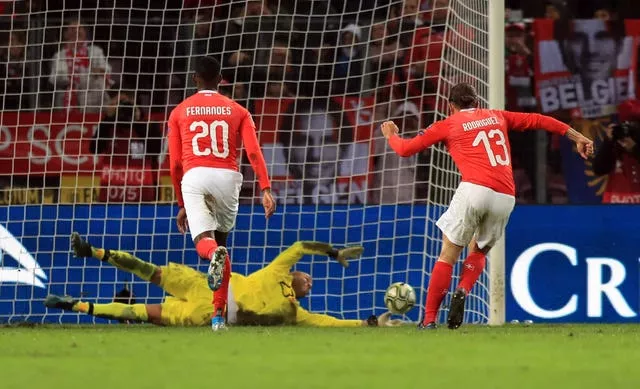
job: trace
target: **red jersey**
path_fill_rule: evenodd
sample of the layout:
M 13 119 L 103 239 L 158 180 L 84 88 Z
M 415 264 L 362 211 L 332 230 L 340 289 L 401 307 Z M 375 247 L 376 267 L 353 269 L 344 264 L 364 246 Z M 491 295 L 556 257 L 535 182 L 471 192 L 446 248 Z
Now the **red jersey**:
M 396 134 L 389 139 L 389 144 L 396 153 L 402 156 L 410 156 L 425 149 L 438 142 L 443 141 L 462 175 L 462 181 L 483 186 L 504 194 L 515 195 L 515 186 L 513 177 L 508 130 L 545 129 L 552 132 L 564 135 L 570 126 L 545 115 L 482 109 L 465 109 L 443 120 L 434 123 L 419 135 L 411 139 L 402 139 Z
M 255 124 L 249 112 L 239 104 L 215 91 L 202 90 L 186 99 L 172 110 L 168 123 L 168 137 L 171 177 L 179 205 L 183 206 L 181 187 L 181 182 L 183 174 L 193 167 L 208 167 L 238 170 L 237 161 L 238 149 L 241 138 L 253 169 L 257 176 L 261 190 L 271 187 L 269 179 L 266 164 L 257 139 Z

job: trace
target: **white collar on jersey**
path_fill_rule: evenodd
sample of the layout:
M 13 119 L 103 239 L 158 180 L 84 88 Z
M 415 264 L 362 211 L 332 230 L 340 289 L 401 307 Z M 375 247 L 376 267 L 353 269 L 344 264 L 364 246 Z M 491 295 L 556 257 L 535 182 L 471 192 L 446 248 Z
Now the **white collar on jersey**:
M 217 93 L 217 91 L 215 90 L 202 90 L 198 91 L 198 93 Z
M 460 112 L 471 112 L 476 110 L 476 108 L 470 108 L 466 109 L 461 109 Z

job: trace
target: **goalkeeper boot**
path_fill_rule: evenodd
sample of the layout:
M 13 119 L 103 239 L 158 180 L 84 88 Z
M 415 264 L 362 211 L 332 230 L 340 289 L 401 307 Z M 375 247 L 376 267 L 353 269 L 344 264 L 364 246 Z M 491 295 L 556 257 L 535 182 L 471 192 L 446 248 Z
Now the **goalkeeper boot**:
M 422 322 L 418 324 L 418 330 L 435 330 L 438 328 L 436 323 L 434 322 L 427 323 L 426 325 Z
M 225 323 L 224 317 L 220 314 L 218 314 L 213 317 L 211 321 L 211 327 L 213 331 L 226 330 L 228 329 Z
M 466 290 L 463 288 L 458 288 L 453 294 L 451 300 L 447 321 L 448 327 L 450 329 L 456 329 L 460 327 L 463 321 L 464 315 L 464 311 L 466 296 Z
M 71 241 L 71 247 L 73 251 L 75 256 L 79 258 L 86 257 L 92 257 L 92 248 L 91 244 L 86 241 L 85 242 L 77 232 L 73 232 L 70 239 Z
M 208 270 L 207 275 L 207 279 L 209 288 L 213 291 L 218 290 L 221 286 L 223 279 L 224 268 L 227 255 L 227 249 L 223 246 L 219 246 L 215 251 L 211 259 Z
M 52 308 L 61 309 L 67 311 L 72 311 L 73 307 L 78 301 L 69 296 L 48 295 L 44 301 L 44 305 L 48 308 Z

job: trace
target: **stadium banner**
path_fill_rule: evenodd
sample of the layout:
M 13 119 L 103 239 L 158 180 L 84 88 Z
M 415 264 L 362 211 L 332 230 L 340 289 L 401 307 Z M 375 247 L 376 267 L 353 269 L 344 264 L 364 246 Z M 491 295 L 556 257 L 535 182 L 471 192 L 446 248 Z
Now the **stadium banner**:
M 29 205 L 0 207 L 0 321 L 14 321 L 88 323 L 94 319 L 84 315 L 45 310 L 42 301 L 48 293 L 79 296 L 89 301 L 109 302 L 124 285 L 129 285 L 139 303 L 159 303 L 164 295 L 161 289 L 98 261 L 74 259 L 69 250 L 69 237 L 72 231 L 78 231 L 97 247 L 120 248 L 159 265 L 165 265 L 168 261 L 182 263 L 206 272 L 206 265 L 198 259 L 189 236 L 179 235 L 175 225 L 175 207 L 167 205 Z M 506 320 L 532 320 L 536 322 L 637 322 L 640 311 L 639 292 L 639 250 L 636 244 L 640 206 L 517 206 L 507 227 L 506 276 Z M 336 245 L 362 244 L 366 250 L 358 263 L 345 269 L 324 257 L 306 257 L 295 268 L 311 273 L 314 278 L 314 292 L 301 303 L 316 312 L 329 312 L 347 318 L 366 317 L 372 313 L 382 313 L 384 291 L 390 283 L 401 280 L 415 286 L 422 285 L 427 269 L 423 269 L 425 254 L 437 255 L 438 245 L 425 237 L 439 235 L 429 221 L 437 218 L 439 211 L 423 206 L 287 206 L 287 215 L 276 214 L 266 223 L 259 207 L 241 206 L 236 226 L 229 237 L 234 271 L 245 275 L 256 271 L 276 257 L 284 248 L 298 240 L 317 240 L 330 242 Z M 413 309 L 409 314 L 409 319 L 418 320 L 421 310 Z M 417 289 L 419 302 L 423 303 L 424 291 Z M 332 217 L 319 217 L 330 212 Z
M 508 320 L 532 320 L 536 322 L 639 322 L 640 306 L 639 295 L 640 261 L 640 247 L 636 244 L 640 222 L 640 207 L 630 205 L 600 206 L 517 206 L 507 226 L 506 243 L 506 312 Z
M 102 168 L 101 157 L 90 152 L 90 143 L 100 122 L 100 114 L 83 114 L 75 112 L 56 111 L 52 112 L 4 112 L 0 114 L 0 175 L 3 179 L 0 191 L 0 205 L 27 204 L 89 203 L 100 201 Z M 159 173 L 159 186 L 157 202 L 173 202 L 174 198 L 169 175 L 169 163 L 166 145 L 158 157 Z M 148 121 L 165 124 L 165 114 L 151 114 Z
M 373 159 L 371 153 L 374 97 L 348 97 L 344 98 L 324 99 L 293 99 L 267 98 L 254 101 L 252 110 L 258 131 L 258 136 L 272 182 L 272 190 L 277 201 L 292 204 L 366 204 Z M 250 180 L 254 175 L 249 165 L 245 163 L 241 173 Z M 260 190 L 256 185 L 254 189 L 256 193 Z
M 366 204 L 373 159 L 370 140 L 373 122 L 373 98 L 332 99 L 327 106 L 319 107 L 306 103 L 292 104 L 292 99 L 267 99 L 253 101 L 253 108 L 259 138 L 273 183 L 272 189 L 278 201 L 299 204 Z M 57 111 L 53 112 L 4 112 L 0 114 L 0 184 L 0 205 L 23 204 L 92 203 L 100 201 L 101 182 L 100 177 L 103 172 L 102 158 L 90 152 L 90 143 L 100 121 L 100 115 Z M 169 203 L 175 202 L 169 172 L 169 162 L 167 144 L 163 142 L 162 152 L 158 157 L 159 174 L 157 198 L 141 200 Z M 260 191 L 254 184 L 253 173 L 247 161 L 240 161 L 241 171 L 245 175 L 244 186 L 247 193 Z M 165 124 L 165 114 L 153 112 L 148 121 Z M 259 201 L 258 196 L 247 201 Z
M 618 104 L 636 96 L 636 73 L 632 70 L 637 68 L 637 49 L 640 36 L 640 20 L 630 19 L 618 22 L 607 22 L 597 19 L 577 19 L 558 22 L 548 19 L 536 19 L 532 25 L 535 39 L 534 62 L 536 94 L 541 112 L 567 122 L 574 128 L 596 141 L 596 149 L 603 136 L 603 129 L 616 117 Z M 562 165 L 570 203 L 594 204 L 599 203 L 606 184 L 606 177 L 595 176 L 590 162 L 582 160 L 575 151 L 572 143 L 566 139 L 560 138 L 560 152 L 562 156 Z

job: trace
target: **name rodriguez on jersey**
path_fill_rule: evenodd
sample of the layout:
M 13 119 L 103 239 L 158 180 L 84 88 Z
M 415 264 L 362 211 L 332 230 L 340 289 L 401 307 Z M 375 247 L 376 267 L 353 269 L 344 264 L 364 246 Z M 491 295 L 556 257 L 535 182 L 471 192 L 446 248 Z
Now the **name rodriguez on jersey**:
M 212 115 L 224 115 L 231 116 L 231 107 L 226 106 L 222 107 L 218 106 L 189 106 L 185 108 L 185 116 Z
M 464 131 L 468 131 L 487 126 L 491 125 L 500 124 L 500 123 L 496 117 L 492 117 L 486 118 L 484 119 L 467 122 L 462 123 L 462 127 Z

